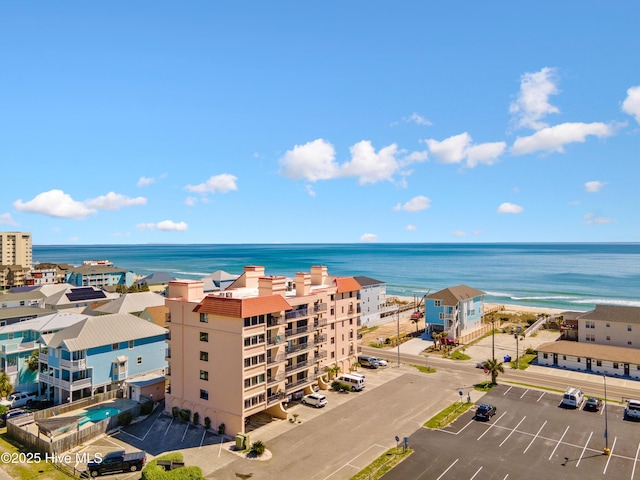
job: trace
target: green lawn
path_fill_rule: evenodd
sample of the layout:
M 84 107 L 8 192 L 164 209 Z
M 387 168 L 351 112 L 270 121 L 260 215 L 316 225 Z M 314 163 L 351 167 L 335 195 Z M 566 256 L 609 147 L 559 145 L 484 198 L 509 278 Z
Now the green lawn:
M 380 478 L 414 451 L 410 447 L 404 452 L 402 447 L 390 449 L 384 454 L 379 457 L 356 475 L 352 476 L 350 480 L 375 480 Z
M 443 410 L 437 414 L 424 424 L 425 427 L 430 428 L 442 428 L 451 423 L 457 418 L 469 410 L 474 405 L 473 402 L 456 402 Z

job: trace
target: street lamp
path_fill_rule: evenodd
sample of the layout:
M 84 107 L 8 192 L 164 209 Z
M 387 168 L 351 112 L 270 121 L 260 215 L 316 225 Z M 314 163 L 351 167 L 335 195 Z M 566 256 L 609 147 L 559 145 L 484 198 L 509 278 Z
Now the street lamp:
M 604 402 L 603 407 L 605 410 L 605 428 L 604 432 L 605 442 L 605 448 L 603 453 L 608 456 L 609 454 L 610 456 L 610 450 L 608 447 L 608 410 L 606 407 L 607 396 L 606 385 L 606 375 L 603 374 L 604 388 Z
M 492 358 L 494 361 L 495 363 L 495 329 L 494 325 L 495 321 L 492 319 L 491 323 L 492 325 Z
M 397 318 L 397 357 L 398 369 L 400 366 L 400 315 L 399 306 L 398 304 L 396 312 Z

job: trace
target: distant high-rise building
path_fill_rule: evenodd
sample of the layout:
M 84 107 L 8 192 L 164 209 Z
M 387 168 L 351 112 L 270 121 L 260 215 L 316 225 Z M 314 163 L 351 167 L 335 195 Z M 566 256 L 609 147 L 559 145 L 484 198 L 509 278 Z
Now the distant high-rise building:
M 30 233 L 22 232 L 0 232 L 0 265 L 8 265 L 6 266 L 18 265 L 28 269 L 32 269 L 32 239 Z

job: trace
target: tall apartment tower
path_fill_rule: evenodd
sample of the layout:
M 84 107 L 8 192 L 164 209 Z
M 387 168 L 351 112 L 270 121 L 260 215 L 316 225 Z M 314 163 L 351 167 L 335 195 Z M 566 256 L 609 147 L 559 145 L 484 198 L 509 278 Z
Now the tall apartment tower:
M 338 367 L 343 372 L 349 372 L 357 360 L 357 329 L 360 312 L 359 302 L 361 286 L 353 277 L 330 277 L 325 266 L 312 266 L 310 272 L 297 272 L 294 279 L 265 275 L 263 266 L 246 266 L 242 275 L 222 292 L 204 295 L 202 282 L 186 281 L 170 281 L 166 303 L 170 311 L 168 347 L 166 355 L 169 365 L 167 373 L 170 389 L 165 398 L 165 409 L 170 412 L 175 408 L 197 413 L 201 423 L 208 421 L 214 429 L 225 424 L 225 433 L 233 435 L 244 431 L 246 419 L 264 412 L 268 417 L 287 418 L 287 403 L 315 390 L 328 388 L 327 368 Z
M 18 265 L 28 269 L 32 269 L 32 239 L 30 233 L 20 232 L 0 232 L 0 265 Z

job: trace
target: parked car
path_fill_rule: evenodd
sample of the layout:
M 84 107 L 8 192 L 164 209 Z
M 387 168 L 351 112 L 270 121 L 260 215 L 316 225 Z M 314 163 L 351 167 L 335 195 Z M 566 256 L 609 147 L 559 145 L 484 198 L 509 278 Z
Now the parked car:
M 12 408 L 22 407 L 26 406 L 29 400 L 34 400 L 37 398 L 37 394 L 34 392 L 15 392 L 8 396 L 6 400 L 0 401 L 0 405 L 3 405 Z
M 52 407 L 54 406 L 54 402 L 52 400 L 44 399 L 37 399 L 35 400 L 28 400 L 26 406 L 28 409 L 33 410 L 41 410 Z
M 601 404 L 601 400 L 597 398 L 593 397 L 589 397 L 586 401 L 583 408 L 586 411 L 592 411 L 596 412 L 599 411 Z
M 386 367 L 388 366 L 388 362 L 385 360 L 379 357 L 370 357 L 377 363 L 378 367 Z
M 492 405 L 488 404 L 480 404 L 476 410 L 475 418 L 479 420 L 484 420 L 488 421 L 493 416 L 496 414 L 496 407 Z
M 363 367 L 373 368 L 372 369 L 378 368 L 378 364 L 374 358 L 375 357 L 371 357 L 362 355 L 358 357 L 358 363 Z
M 141 451 L 128 454 L 123 450 L 109 453 L 99 461 L 90 461 L 87 466 L 89 473 L 93 478 L 99 475 L 124 472 L 133 472 L 141 470 L 145 466 L 146 453 Z
M 476 364 L 476 368 L 480 368 L 484 369 L 485 367 L 485 365 L 486 361 L 480 361 L 482 362 L 477 362 Z
M 325 396 L 317 393 L 307 395 L 302 398 L 302 404 L 307 405 L 313 406 L 317 408 L 323 407 L 327 405 L 327 401 Z
M 459 343 L 457 339 L 453 339 L 449 337 L 443 337 L 445 338 L 441 339 L 441 344 L 446 345 L 455 346 L 459 346 Z
M 13 410 L 9 410 L 0 416 L 0 426 L 6 426 L 6 423 L 9 419 L 24 415 L 29 413 L 29 412 L 23 409 L 11 409 Z
M 627 405 L 624 411 L 624 420 L 640 420 L 640 400 L 628 400 Z

